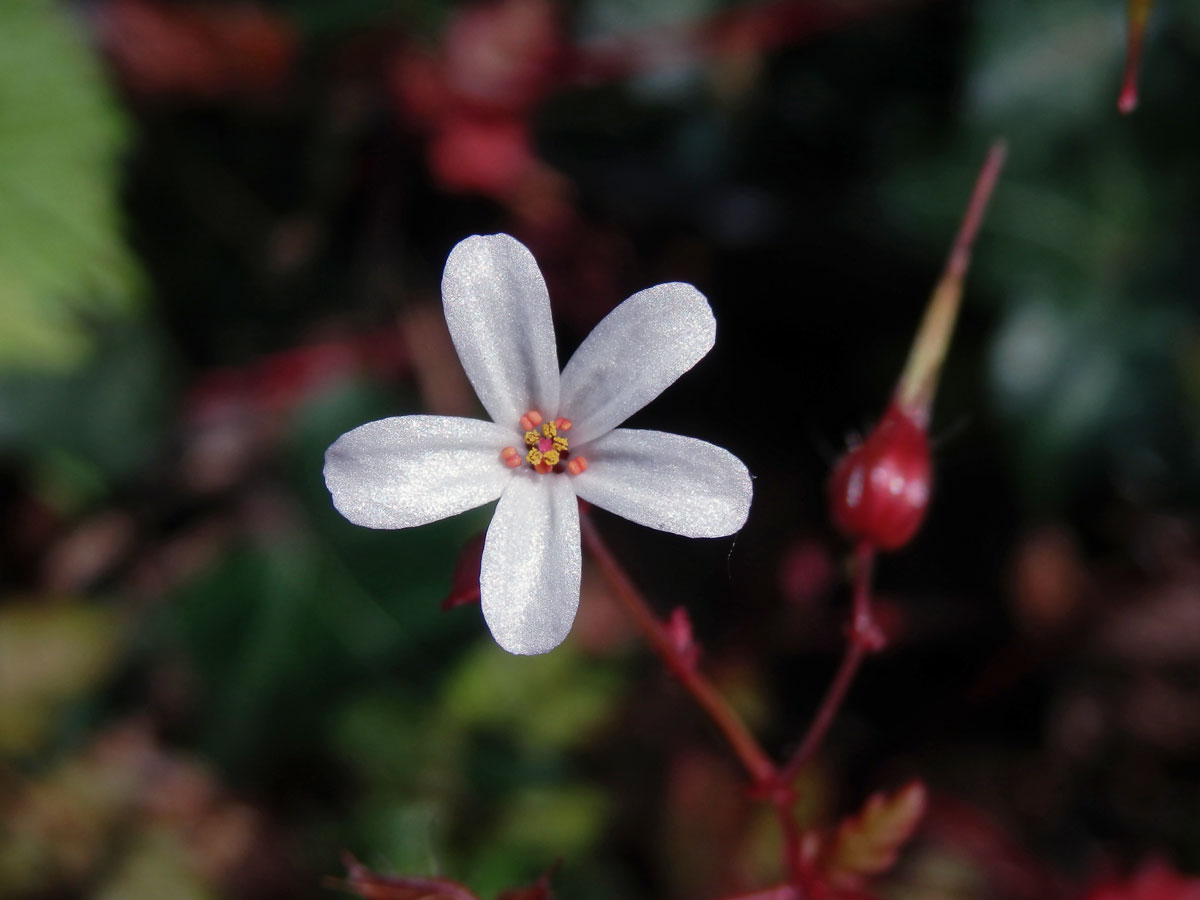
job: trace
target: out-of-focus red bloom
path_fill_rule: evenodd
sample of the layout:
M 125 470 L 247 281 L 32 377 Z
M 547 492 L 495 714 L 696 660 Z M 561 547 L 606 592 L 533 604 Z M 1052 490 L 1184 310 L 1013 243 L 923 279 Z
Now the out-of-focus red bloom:
M 1106 880 L 1096 885 L 1085 896 L 1085 900 L 1200 900 L 1200 879 L 1181 875 L 1165 863 L 1159 862 L 1145 863 L 1132 877 L 1122 881 Z
M 436 180 L 449 190 L 503 198 L 536 166 L 528 126 L 524 121 L 513 117 L 491 117 L 461 112 L 446 118 L 428 144 L 429 163 Z
M 284 413 L 317 391 L 339 379 L 362 373 L 383 377 L 392 375 L 407 368 L 408 356 L 401 331 L 389 329 L 377 334 L 300 346 L 269 355 L 248 366 L 216 369 L 200 377 L 191 388 L 186 403 L 187 418 L 193 422 L 203 422 L 232 409 L 263 413 Z
M 532 150 L 528 119 L 533 109 L 552 88 L 563 47 L 557 13 L 548 0 L 493 0 L 461 8 L 449 25 L 441 52 L 434 55 L 409 45 L 400 48 L 392 63 L 390 80 L 393 96 L 405 121 L 429 137 L 428 152 L 431 170 L 438 182 L 451 191 L 478 193 L 504 200 L 510 199 L 521 183 L 540 169 Z
M 170 5 L 150 0 L 106 0 L 94 9 L 93 22 L 97 38 L 127 88 L 134 94 L 149 96 L 175 95 L 206 100 L 267 94 L 282 86 L 292 67 L 297 42 L 290 24 L 277 15 L 247 3 Z
M 461 102 L 492 111 L 528 112 L 549 90 L 560 50 L 560 32 L 554 6 L 546 0 L 494 0 L 464 7 L 448 27 L 443 55 L 444 75 L 448 91 Z
M 450 591 L 441 603 L 441 610 L 446 611 L 459 606 L 480 603 L 480 576 L 485 533 L 481 532 L 468 541 L 461 551 L 452 576 Z

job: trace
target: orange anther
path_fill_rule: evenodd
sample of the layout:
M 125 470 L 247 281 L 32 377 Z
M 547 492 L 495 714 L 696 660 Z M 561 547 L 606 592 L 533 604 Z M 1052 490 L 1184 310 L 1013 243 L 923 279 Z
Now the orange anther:
M 515 448 L 510 446 L 502 449 L 501 454 L 502 459 L 509 468 L 516 468 L 520 466 L 522 462 L 522 458 Z
M 552 472 L 552 467 L 544 463 L 540 463 L 534 466 L 534 467 L 537 472 L 541 474 L 546 474 Z
M 564 417 L 560 417 L 555 420 L 554 424 L 559 431 L 567 431 L 571 429 L 572 425 L 572 421 Z
M 520 419 L 522 429 L 526 431 L 536 429 L 543 421 L 543 416 L 536 410 L 530 410 Z
M 583 457 L 575 457 L 570 459 L 567 465 L 568 471 L 574 475 L 578 475 L 587 470 L 588 466 L 587 460 Z

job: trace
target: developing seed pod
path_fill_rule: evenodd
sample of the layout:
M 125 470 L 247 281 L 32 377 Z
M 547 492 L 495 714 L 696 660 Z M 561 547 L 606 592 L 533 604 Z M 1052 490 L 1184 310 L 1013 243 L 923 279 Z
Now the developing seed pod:
M 863 442 L 850 447 L 833 469 L 829 484 L 830 513 L 836 526 L 852 541 L 879 549 L 896 550 L 909 542 L 919 529 L 929 503 L 932 481 L 932 465 L 927 431 L 940 370 L 954 328 L 973 241 L 1006 155 L 1003 142 L 995 143 L 983 165 L 942 276 L 935 289 L 891 401 L 882 419 Z
M 829 484 L 829 502 L 834 523 L 846 536 L 857 542 L 865 541 L 880 549 L 894 550 L 908 543 L 920 527 L 929 503 L 932 475 L 929 441 L 924 428 L 894 402 L 865 441 L 851 448 L 834 467 Z

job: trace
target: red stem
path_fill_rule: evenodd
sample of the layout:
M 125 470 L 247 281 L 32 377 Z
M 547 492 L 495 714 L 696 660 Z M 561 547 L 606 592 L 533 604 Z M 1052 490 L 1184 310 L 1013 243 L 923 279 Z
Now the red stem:
M 655 652 L 710 718 L 724 736 L 756 786 L 760 788 L 773 788 L 778 780 L 776 767 L 737 713 L 690 661 L 680 654 L 658 618 L 616 560 L 586 514 L 581 514 L 580 522 L 583 541 L 613 587 L 616 594 Z
M 1151 4 L 1151 0 L 1128 0 L 1128 40 L 1125 66 L 1121 89 L 1118 100 L 1118 108 L 1121 113 L 1126 114 L 1132 113 L 1138 105 L 1138 76 L 1146 27 L 1148 22 Z
M 959 229 L 949 255 L 943 277 L 965 278 L 970 259 L 970 252 L 1007 156 L 1007 147 L 1004 141 L 998 140 L 993 143 L 980 170 Z
M 857 545 L 855 556 L 855 581 L 852 617 L 847 633 L 847 648 L 841 664 L 807 732 L 794 753 L 780 771 L 780 780 L 789 785 L 816 753 L 825 738 L 863 660 L 867 653 L 881 647 L 881 637 L 871 611 L 870 590 L 875 548 L 866 542 Z
M 773 806 L 780 824 L 784 845 L 784 863 L 795 891 L 791 897 L 799 898 L 808 897 L 810 877 L 802 857 L 799 831 L 794 814 L 794 795 L 788 782 L 782 779 L 776 765 L 767 755 L 740 716 L 696 667 L 694 657 L 682 653 L 639 591 L 626 574 L 597 531 L 589 516 L 581 510 L 580 520 L 582 540 L 612 586 L 617 596 L 654 651 L 720 731 L 752 780 L 755 795 Z
M 587 513 L 581 510 L 580 525 L 583 543 L 612 586 L 617 597 L 652 648 L 722 734 L 753 782 L 755 794 L 774 807 L 783 835 L 785 865 L 790 877 L 791 896 L 800 899 L 811 895 L 812 875 L 802 853 L 801 836 L 794 815 L 795 797 L 791 786 L 800 770 L 819 749 L 865 655 L 883 645 L 870 608 L 870 587 L 875 548 L 866 542 L 857 547 L 854 598 L 846 656 L 799 748 L 783 769 L 775 765 L 738 714 L 696 667 L 693 657 L 682 652 L 604 542 Z

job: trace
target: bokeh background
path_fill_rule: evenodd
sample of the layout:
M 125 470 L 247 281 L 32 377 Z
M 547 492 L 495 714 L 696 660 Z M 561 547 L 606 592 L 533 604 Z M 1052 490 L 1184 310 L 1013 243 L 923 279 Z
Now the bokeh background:
M 733 759 L 632 632 L 591 571 L 573 637 L 542 659 L 511 658 L 492 644 L 475 605 L 441 610 L 461 550 L 487 522 L 488 509 L 409 532 L 377 533 L 350 526 L 333 511 L 320 476 L 324 448 L 350 426 L 391 414 L 477 410 L 440 318 L 437 285 L 447 252 L 465 234 L 509 231 L 532 247 L 551 286 L 562 357 L 625 295 L 663 280 L 691 280 L 709 297 L 719 322 L 717 349 L 635 421 L 712 440 L 737 452 L 758 478 L 750 524 L 735 540 L 692 543 L 598 514 L 600 527 L 660 612 L 686 605 L 704 648 L 703 663 L 777 754 L 797 740 L 836 663 L 845 608 L 844 546 L 827 524 L 823 480 L 847 433 L 866 429 L 885 403 L 989 141 L 1007 137 L 1011 157 L 981 236 L 935 416 L 938 480 L 930 518 L 914 545 L 880 563 L 876 584 L 892 647 L 868 664 L 802 793 L 805 823 L 830 823 L 874 792 L 920 776 L 934 792 L 928 821 L 881 894 L 897 898 L 1058 898 L 1149 856 L 1200 869 L 1200 538 L 1196 513 L 1200 427 L 1200 6 L 1176 0 L 1154 10 L 1137 113 L 1115 112 L 1125 35 L 1119 0 L 599 0 L 182 2 L 10 0 L 0 6 L 0 896 L 18 898 L 310 898 L 336 896 L 343 849 L 379 870 L 453 876 L 488 898 L 561 862 L 554 884 L 562 898 L 703 898 L 768 884 L 779 875 L 772 821 L 746 797 Z

